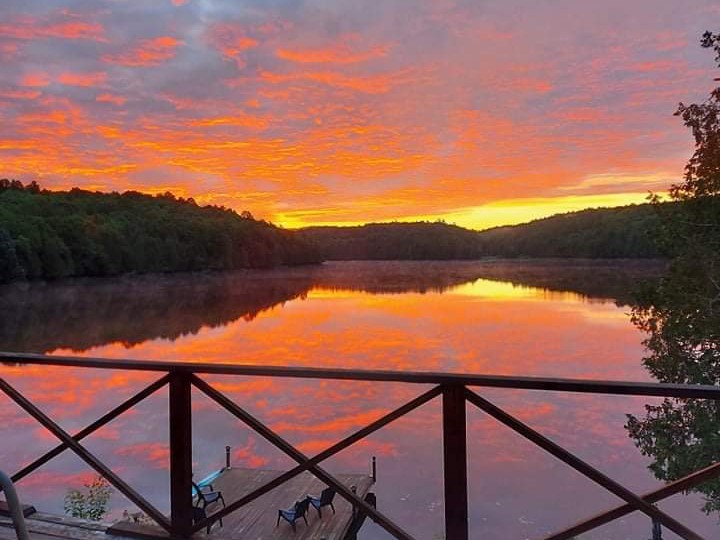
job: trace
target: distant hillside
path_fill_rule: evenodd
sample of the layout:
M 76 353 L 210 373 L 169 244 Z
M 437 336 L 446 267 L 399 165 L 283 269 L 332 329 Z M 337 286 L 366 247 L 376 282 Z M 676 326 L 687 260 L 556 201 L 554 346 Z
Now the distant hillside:
M 106 194 L 73 189 L 68 192 L 54 192 L 43 190 L 34 182 L 25 187 L 18 181 L 0 180 L 0 282 L 18 279 L 56 278 L 71 276 L 102 276 L 126 273 L 165 272 L 259 268 L 319 262 L 320 256 L 297 232 L 280 229 L 267 222 L 255 220 L 248 214 L 239 215 L 231 210 L 219 207 L 199 206 L 191 199 L 176 198 L 171 194 L 152 196 L 131 192 Z
M 483 255 L 478 233 L 458 226 L 431 222 L 403 223 L 397 222 L 370 224 L 352 227 L 308 227 L 300 230 L 301 236 L 319 249 L 323 258 L 330 260 L 427 260 L 476 259 Z
M 654 241 L 661 219 L 656 208 L 649 204 L 612 208 L 593 209 L 552 216 L 525 224 L 494 228 L 479 232 L 439 222 L 395 223 L 370 224 L 353 227 L 310 227 L 300 230 L 302 237 L 317 247 L 323 258 L 330 260 L 428 260 L 473 259 L 485 257 L 600 258 L 654 258 L 664 256 Z M 668 211 L 673 207 L 670 203 L 663 206 Z
M 561 257 L 584 258 L 653 258 L 663 256 L 655 241 L 661 222 L 657 209 L 648 204 L 609 208 L 592 209 L 557 215 L 519 225 L 494 228 L 479 233 L 481 249 L 485 255 L 507 257 Z M 669 210 L 673 205 L 665 203 L 664 207 Z

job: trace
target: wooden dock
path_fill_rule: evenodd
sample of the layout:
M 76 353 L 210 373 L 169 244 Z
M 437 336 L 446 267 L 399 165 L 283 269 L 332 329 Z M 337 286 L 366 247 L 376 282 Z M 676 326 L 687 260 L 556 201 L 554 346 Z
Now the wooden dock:
M 344 540 L 352 537 L 359 527 L 363 518 L 355 515 L 351 504 L 338 495 L 334 498 L 335 515 L 329 507 L 323 508 L 322 519 L 311 505 L 307 515 L 308 525 L 301 519 L 296 522 L 296 531 L 284 519 L 276 526 L 278 509 L 290 509 L 297 500 L 304 499 L 308 494 L 318 497 L 326 485 L 309 472 L 304 472 L 278 487 L 223 518 L 223 527 L 214 524 L 208 538 L 239 540 L 249 539 L 254 540 Z M 281 471 L 239 468 L 225 469 L 212 483 L 213 489 L 221 492 L 228 505 L 280 475 Z M 108 529 L 109 534 L 117 536 L 141 536 L 146 535 L 163 536 L 164 531 L 158 527 L 120 522 Z M 372 476 L 359 474 L 339 474 L 335 477 L 349 488 L 355 486 L 357 496 L 366 500 L 373 484 Z M 216 504 L 208 507 L 208 515 L 217 511 L 222 505 Z M 204 531 L 196 534 L 198 538 L 206 536 Z

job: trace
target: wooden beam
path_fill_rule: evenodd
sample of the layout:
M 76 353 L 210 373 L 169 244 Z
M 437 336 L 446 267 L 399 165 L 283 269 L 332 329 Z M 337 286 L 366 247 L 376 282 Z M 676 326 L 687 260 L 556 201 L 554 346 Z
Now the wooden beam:
M 169 375 L 165 375 L 101 417 L 97 420 L 82 430 L 73 435 L 73 439 L 78 442 L 88 436 L 145 399 L 164 386 L 169 381 Z M 11 480 L 16 483 L 29 474 L 61 453 L 68 448 L 67 444 L 63 442 L 13 475 Z
M 171 534 L 177 538 L 188 538 L 192 535 L 193 519 L 192 476 L 192 419 L 190 374 L 183 372 L 173 372 L 170 377 L 169 394 L 170 468 Z
M 0 377 L 0 389 L 10 398 L 51 433 L 66 444 L 70 449 L 124 495 L 166 530 L 170 530 L 170 525 L 167 519 L 151 504 L 121 479 L 108 467 L 75 440 L 57 424 L 41 411 L 33 404 L 4 380 Z
M 466 410 L 465 387 L 452 385 L 443 387 L 443 433 L 445 538 L 456 540 L 468 540 L 468 510 Z
M 657 503 L 675 494 L 689 490 L 702 483 L 720 476 L 720 463 L 716 463 L 666 485 L 654 491 L 645 494 L 640 497 L 648 503 Z M 570 540 L 580 535 L 634 512 L 636 508 L 630 504 L 625 504 L 602 513 L 576 524 L 566 529 L 547 536 L 542 540 Z
M 164 372 L 183 371 L 190 373 L 342 380 L 401 382 L 417 384 L 441 384 L 568 392 L 706 399 L 720 400 L 720 387 L 709 385 L 690 385 L 655 383 L 512 376 L 422 372 L 406 372 L 382 370 L 365 370 L 330 368 L 269 366 L 156 361 L 58 356 L 49 356 L 36 354 L 0 352 L 0 361 L 15 362 L 30 364 Z
M 293 478 L 311 467 L 329 458 L 397 419 L 405 415 L 438 396 L 443 390 L 438 386 L 426 392 L 400 407 L 378 419 L 369 425 L 359 430 L 299 465 L 277 477 L 230 504 L 223 509 L 215 513 L 205 521 L 197 524 L 194 528 L 194 532 L 201 530 L 207 526 L 208 520 L 214 522 L 242 507 Z
M 193 384 L 209 397 L 243 422 L 272 444 L 296 461 L 300 464 L 308 464 L 308 469 L 318 478 L 329 486 L 334 488 L 337 494 L 344 498 L 360 511 L 364 511 L 374 521 L 394 537 L 400 540 L 413 540 L 411 536 L 388 518 L 373 508 L 363 500 L 359 498 L 330 474 L 317 465 L 309 463 L 309 458 L 253 416 L 236 404 L 226 396 L 193 374 Z
M 686 540 L 704 540 L 701 536 L 651 504 L 645 501 L 626 488 L 563 448 L 488 401 L 471 391 L 466 390 L 467 399 L 479 408 L 494 418 L 536 445 L 625 501 L 638 510 L 659 521 L 665 526 Z

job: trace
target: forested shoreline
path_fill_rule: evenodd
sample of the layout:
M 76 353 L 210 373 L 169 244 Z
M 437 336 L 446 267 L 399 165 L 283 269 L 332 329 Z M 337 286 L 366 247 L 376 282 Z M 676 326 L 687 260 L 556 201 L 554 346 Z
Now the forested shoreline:
M 270 268 L 275 266 L 316 263 L 321 261 L 319 254 L 295 232 L 282 229 L 264 221 L 256 220 L 248 213 L 239 214 L 229 209 L 213 206 L 198 206 L 193 199 L 178 198 L 170 193 L 153 196 L 131 191 L 120 193 L 99 193 L 74 188 L 69 191 L 44 191 L 35 181 L 25 186 L 20 181 L 1 179 L 0 184 L 0 282 L 27 279 L 50 279 L 74 276 L 108 276 L 131 273 L 225 270 L 248 268 Z
M 375 223 L 352 227 L 311 227 L 300 230 L 302 236 L 319 250 L 322 257 L 329 260 L 425 260 L 477 259 L 487 257 L 520 258 L 661 258 L 669 255 L 657 241 L 662 223 L 661 214 L 674 211 L 679 203 L 667 203 L 659 205 L 645 204 L 611 208 L 591 209 L 556 215 L 523 224 L 476 231 L 441 222 L 391 223 Z
M 18 181 L 2 179 L 0 183 L 0 282 L 82 276 L 110 276 L 131 273 L 140 273 L 273 268 L 277 266 L 317 263 L 327 260 L 471 260 L 491 257 L 510 258 L 660 258 L 672 255 L 658 241 L 662 224 L 662 214 L 677 212 L 679 202 L 594 209 L 555 215 L 524 224 L 477 231 L 442 222 L 374 223 L 352 227 L 309 227 L 297 230 L 285 230 L 265 221 L 255 220 L 249 212 L 238 213 L 223 207 L 197 205 L 194 200 L 181 198 L 168 193 L 153 196 L 133 191 L 121 193 L 99 193 L 74 188 L 69 191 L 45 191 L 35 182 L 25 185 Z

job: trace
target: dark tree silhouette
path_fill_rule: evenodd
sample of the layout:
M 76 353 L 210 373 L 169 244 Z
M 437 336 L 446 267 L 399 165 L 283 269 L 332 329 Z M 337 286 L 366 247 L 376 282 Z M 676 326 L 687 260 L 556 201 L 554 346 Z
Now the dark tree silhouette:
M 672 198 L 684 203 L 673 212 L 663 214 L 662 239 L 666 247 L 674 256 L 667 275 L 656 286 L 642 291 L 632 312 L 634 323 L 648 335 L 645 344 L 649 354 L 643 361 L 649 372 L 661 382 L 720 385 L 720 88 L 716 88 L 704 103 L 687 105 L 681 103 L 676 113 L 692 131 L 695 142 L 695 150 L 686 167 L 684 181 L 671 189 Z M 650 468 L 658 478 L 667 481 L 674 480 L 720 460 L 720 404 L 714 401 L 665 399 L 660 405 L 647 405 L 644 419 L 629 415 L 627 426 L 629 433 L 642 453 L 654 458 Z M 703 484 L 697 489 L 706 499 L 704 512 L 720 511 L 720 479 Z M 714 49 L 718 55 L 716 59 L 720 68 L 720 35 L 706 32 L 701 41 L 702 47 Z
M 483 257 L 588 258 L 657 258 L 663 255 L 656 242 L 660 219 L 652 205 L 644 204 L 613 208 L 592 209 L 557 215 L 519 225 L 494 228 L 478 232 L 442 222 L 390 223 L 377 223 L 354 227 L 309 227 L 300 231 L 302 237 L 315 245 L 325 259 L 334 260 L 421 260 L 478 259 Z M 679 203 L 666 203 L 664 209 L 669 212 Z
M 132 191 L 108 194 L 86 191 L 75 188 L 67 192 L 43 191 L 35 181 L 25 186 L 19 181 L 3 179 L 0 183 L 0 282 L 18 279 L 57 278 L 71 276 L 104 276 L 133 272 L 137 273 L 260 268 L 319 262 L 317 252 L 294 232 L 281 229 L 263 221 L 255 220 L 248 211 L 240 215 L 224 207 L 198 206 L 193 199 L 178 198 L 169 192 L 155 197 Z

